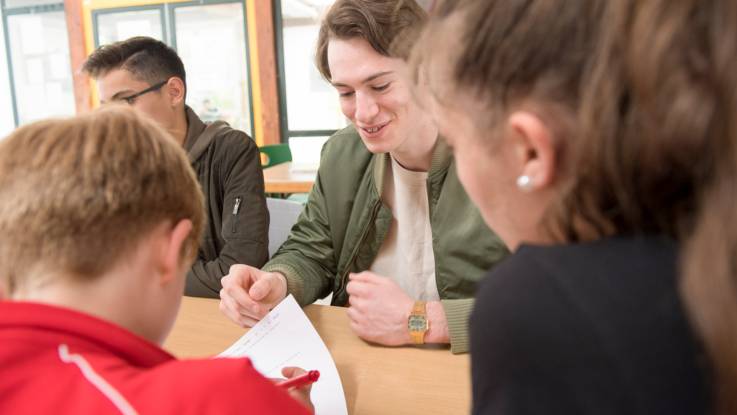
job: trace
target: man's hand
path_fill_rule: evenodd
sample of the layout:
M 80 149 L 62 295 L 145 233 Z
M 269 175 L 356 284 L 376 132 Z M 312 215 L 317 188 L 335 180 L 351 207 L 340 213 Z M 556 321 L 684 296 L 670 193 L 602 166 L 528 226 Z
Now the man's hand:
M 286 278 L 280 273 L 271 273 L 262 271 L 256 268 L 244 265 L 232 265 L 229 274 L 220 279 L 223 287 L 220 292 L 220 311 L 236 323 L 244 327 L 250 327 L 254 325 L 285 297 L 287 293 Z
M 368 272 L 363 272 L 356 274 L 351 274 L 347 289 L 350 307 L 347 312 L 350 319 L 350 326 L 357 335 L 365 340 L 385 345 L 394 346 L 403 345 L 411 343 L 407 323 L 414 301 L 391 279 Z

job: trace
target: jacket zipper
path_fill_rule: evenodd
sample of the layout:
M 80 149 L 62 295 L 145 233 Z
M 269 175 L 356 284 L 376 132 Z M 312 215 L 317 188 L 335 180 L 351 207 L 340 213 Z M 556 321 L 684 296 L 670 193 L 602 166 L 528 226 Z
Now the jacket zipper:
M 232 233 L 236 233 L 237 216 L 239 212 L 242 198 L 240 197 L 236 197 L 232 213 L 233 217 L 232 228 Z
M 352 265 L 355 261 L 358 254 L 359 249 L 363 244 L 368 235 L 369 231 L 370 225 L 366 227 L 366 228 L 358 243 L 355 248 L 350 261 L 348 261 L 346 271 L 341 278 L 342 283 L 340 288 L 340 292 L 345 291 L 344 290 L 347 285 L 347 281 L 350 271 Z M 370 217 L 369 224 L 374 221 L 379 210 L 381 206 L 380 200 L 374 207 L 372 213 Z M 336 292 L 336 297 L 337 295 L 339 292 Z

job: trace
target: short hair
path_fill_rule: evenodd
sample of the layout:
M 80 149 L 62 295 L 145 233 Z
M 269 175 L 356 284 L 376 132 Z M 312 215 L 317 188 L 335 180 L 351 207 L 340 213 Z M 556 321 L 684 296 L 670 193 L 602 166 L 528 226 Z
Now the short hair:
M 408 41 L 397 42 L 401 35 L 411 35 L 423 25 L 427 18 L 427 13 L 413 0 L 337 0 L 331 7 L 322 21 L 318 37 L 316 53 L 316 64 L 319 71 L 326 80 L 331 81 L 331 74 L 328 62 L 328 45 L 332 38 L 343 39 L 361 38 L 366 40 L 376 52 L 384 56 L 408 59 L 410 50 Z
M 0 269 L 0 281 L 7 294 L 12 294 L 19 285 L 27 283 L 29 276 L 43 274 L 52 270 L 84 281 L 97 277 L 131 255 L 140 242 L 154 226 L 168 221 L 174 223 L 184 219 L 190 219 L 194 227 L 182 247 L 182 261 L 194 261 L 204 225 L 204 200 L 197 179 L 181 146 L 164 130 L 153 121 L 121 105 L 113 105 L 73 118 L 40 121 L 20 128 L 0 142 Z
M 132 74 L 135 78 L 153 85 L 166 80 L 171 77 L 179 77 L 186 86 L 186 74 L 182 60 L 174 50 L 161 41 L 148 37 L 138 36 L 99 47 L 91 54 L 83 65 L 82 70 L 87 73 L 93 78 L 97 78 L 115 69 L 124 69 Z

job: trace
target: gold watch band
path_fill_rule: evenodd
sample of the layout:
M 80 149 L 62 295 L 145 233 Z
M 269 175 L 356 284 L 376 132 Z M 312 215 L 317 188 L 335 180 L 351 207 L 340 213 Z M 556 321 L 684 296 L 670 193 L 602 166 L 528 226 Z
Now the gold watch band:
M 411 312 L 410 317 L 415 316 L 422 318 L 425 322 L 425 326 L 424 330 L 419 331 L 411 330 L 409 331 L 411 339 L 414 344 L 425 344 L 424 338 L 426 333 L 429 328 L 429 325 L 427 321 L 426 310 L 426 301 L 416 301 Z
M 425 332 L 423 331 L 421 332 L 410 332 L 411 339 L 413 343 L 414 344 L 419 345 L 424 344 L 424 338 Z

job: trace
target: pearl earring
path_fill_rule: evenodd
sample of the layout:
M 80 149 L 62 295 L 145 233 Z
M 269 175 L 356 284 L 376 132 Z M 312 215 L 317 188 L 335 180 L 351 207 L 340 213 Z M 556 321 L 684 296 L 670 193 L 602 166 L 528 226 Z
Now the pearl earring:
M 517 187 L 521 190 L 524 191 L 531 191 L 533 183 L 531 178 L 526 175 L 522 175 L 517 178 L 516 183 Z

